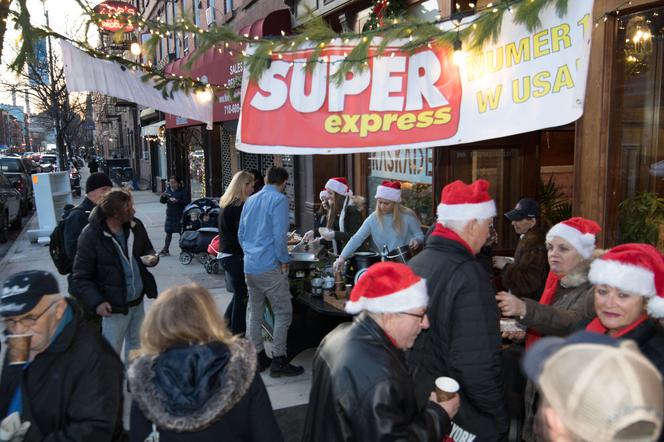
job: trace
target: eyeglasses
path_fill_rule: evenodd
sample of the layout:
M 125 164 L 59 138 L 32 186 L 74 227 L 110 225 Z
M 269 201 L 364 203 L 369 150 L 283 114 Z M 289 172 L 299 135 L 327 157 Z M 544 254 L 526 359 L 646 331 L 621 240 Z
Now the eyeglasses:
M 421 323 L 422 322 L 423 322 L 425 317 L 427 314 L 426 310 L 424 313 L 420 314 L 411 313 L 407 312 L 399 312 L 399 314 L 415 317 L 419 319 Z
M 26 328 L 30 328 L 34 326 L 39 319 L 55 305 L 60 301 L 55 301 L 49 305 L 46 309 L 36 316 L 27 316 L 17 320 L 9 319 L 4 319 L 5 324 L 8 329 L 13 329 L 19 324 Z

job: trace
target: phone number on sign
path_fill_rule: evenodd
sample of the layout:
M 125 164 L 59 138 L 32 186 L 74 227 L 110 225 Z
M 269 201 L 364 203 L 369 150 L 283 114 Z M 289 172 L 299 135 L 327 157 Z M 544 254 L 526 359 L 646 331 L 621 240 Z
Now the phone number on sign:
M 235 103 L 228 105 L 224 105 L 224 113 L 227 114 L 235 114 L 240 112 L 240 103 Z

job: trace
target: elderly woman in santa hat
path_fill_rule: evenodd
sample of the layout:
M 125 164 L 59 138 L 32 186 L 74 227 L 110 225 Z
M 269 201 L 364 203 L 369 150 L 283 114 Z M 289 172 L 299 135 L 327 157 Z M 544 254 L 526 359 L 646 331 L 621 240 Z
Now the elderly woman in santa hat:
M 618 339 L 630 339 L 636 342 L 642 352 L 664 376 L 664 330 L 657 320 L 664 318 L 664 256 L 653 246 L 646 244 L 623 244 L 613 248 L 592 263 L 589 274 L 589 279 L 594 285 L 594 309 L 597 316 L 585 325 L 585 330 L 610 335 Z
M 517 341 L 522 341 L 525 336 L 527 349 L 543 335 L 566 336 L 576 329 L 581 321 L 591 319 L 594 314 L 592 307 L 593 286 L 587 277 L 595 250 L 596 236 L 601 230 L 598 224 L 593 221 L 579 217 L 574 217 L 553 226 L 547 233 L 546 238 L 547 255 L 550 269 L 545 286 L 539 302 L 531 299 L 521 299 L 507 292 L 499 292 L 496 297 L 503 316 L 518 318 L 519 323 L 527 328 L 527 337 L 525 332 L 505 332 L 504 336 Z M 522 439 L 528 442 L 537 440 L 534 420 L 537 402 L 536 388 L 532 383 L 528 383 L 524 394 L 525 412 Z
M 528 347 L 540 337 L 550 335 L 565 336 L 572 332 L 580 321 L 592 317 L 591 300 L 593 289 L 588 277 L 588 273 L 595 249 L 596 235 L 602 230 L 594 221 L 578 217 L 573 217 L 556 225 L 547 232 L 546 239 L 547 255 L 550 268 L 544 290 L 538 302 L 531 299 L 521 299 L 507 292 L 499 292 L 496 297 L 503 316 L 516 317 L 522 325 L 528 328 Z M 516 333 L 506 335 L 515 340 L 523 339 L 523 334 Z
M 322 237 L 322 243 L 330 248 L 337 254 L 360 227 L 363 221 L 363 217 L 360 211 L 360 207 L 363 202 L 364 198 L 353 195 L 345 177 L 336 177 L 328 179 L 324 190 L 320 192 L 321 208 L 317 216 L 316 229 L 306 232 L 303 237 L 304 241 L 309 242 L 315 237 Z
M 334 264 L 334 269 L 340 269 L 348 258 L 361 246 L 370 235 L 376 250 L 383 251 L 386 247 L 389 252 L 402 246 L 407 245 L 412 248 L 416 248 L 422 245 L 424 241 L 424 235 L 422 231 L 420 222 L 414 212 L 401 204 L 401 184 L 397 181 L 384 181 L 377 189 L 375 197 L 376 201 L 376 209 L 362 224 L 358 231 L 351 238 L 341 252 L 339 257 Z

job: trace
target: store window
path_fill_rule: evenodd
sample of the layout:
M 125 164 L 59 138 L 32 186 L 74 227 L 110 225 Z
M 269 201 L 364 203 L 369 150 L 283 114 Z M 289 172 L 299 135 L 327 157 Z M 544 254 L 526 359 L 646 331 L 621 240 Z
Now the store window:
M 385 180 L 399 180 L 402 184 L 402 204 L 415 211 L 423 227 L 429 227 L 435 220 L 435 215 L 433 211 L 432 176 L 432 166 L 433 154 L 432 149 L 404 149 L 400 150 L 373 153 L 369 158 L 370 172 L 368 179 L 369 205 L 371 211 L 375 210 L 376 205 L 374 197 L 378 186 Z
M 637 238 L 626 238 L 625 228 L 637 221 L 638 213 L 621 209 L 620 202 L 641 197 L 647 192 L 664 196 L 664 6 L 620 17 L 618 23 L 613 81 L 610 135 L 610 150 L 609 167 L 611 184 L 615 198 L 610 198 L 608 212 L 613 238 L 608 238 L 612 244 Z M 664 228 L 660 228 L 660 241 L 664 240 Z

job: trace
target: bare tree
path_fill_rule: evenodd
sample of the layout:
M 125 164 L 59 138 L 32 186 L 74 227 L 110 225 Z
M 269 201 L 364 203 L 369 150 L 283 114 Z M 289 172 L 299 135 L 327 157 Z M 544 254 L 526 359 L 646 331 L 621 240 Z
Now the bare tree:
M 83 93 L 70 96 L 66 87 L 64 70 L 57 57 L 53 56 L 51 69 L 47 60 L 38 60 L 28 65 L 26 69 L 19 75 L 14 83 L 4 79 L 0 81 L 0 89 L 9 92 L 20 91 L 25 93 L 37 112 L 44 112 L 53 121 L 56 133 L 56 141 L 62 166 L 66 165 L 66 157 L 74 154 L 73 147 L 79 146 L 81 129 L 85 119 L 86 103 L 86 97 Z

